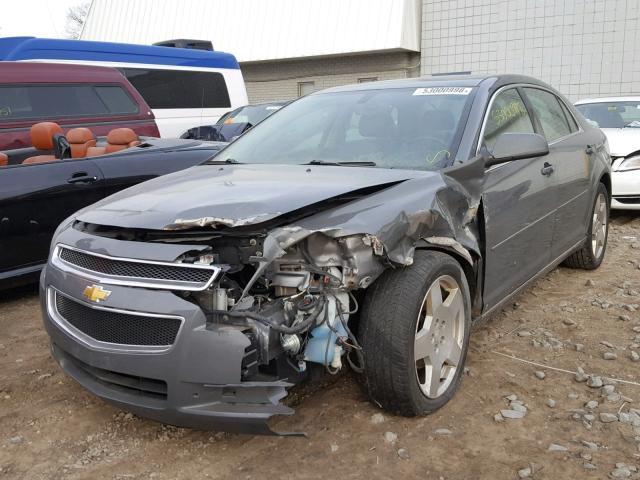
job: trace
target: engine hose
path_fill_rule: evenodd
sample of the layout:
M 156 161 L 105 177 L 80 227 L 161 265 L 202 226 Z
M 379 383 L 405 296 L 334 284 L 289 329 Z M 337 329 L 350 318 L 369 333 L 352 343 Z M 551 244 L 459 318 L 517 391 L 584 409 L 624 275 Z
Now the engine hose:
M 365 369 L 364 364 L 364 357 L 363 353 L 361 349 L 355 349 L 348 351 L 346 357 L 349 364 L 353 371 L 360 374 L 364 372 Z M 359 364 L 357 364 L 351 359 L 350 355 L 351 351 L 355 351 Z
M 350 329 L 347 323 L 344 318 L 341 310 L 342 304 L 338 298 L 334 296 L 339 306 L 338 310 L 338 314 L 341 322 L 346 331 L 349 338 L 352 341 L 355 348 L 351 348 L 347 353 L 346 357 L 349 364 L 352 369 L 357 373 L 363 373 L 365 364 L 362 349 L 355 336 Z M 355 364 L 350 356 L 351 351 L 355 351 L 356 355 L 358 359 L 359 365 Z
M 254 312 L 246 311 L 232 311 L 216 312 L 220 314 L 238 318 L 248 318 L 261 323 L 273 329 L 278 332 L 286 334 L 295 334 L 300 333 L 308 329 L 317 319 L 318 315 L 322 312 L 325 302 L 324 296 L 318 298 L 323 300 L 316 303 L 316 310 L 311 313 L 305 320 L 291 327 L 275 323 L 269 318 Z

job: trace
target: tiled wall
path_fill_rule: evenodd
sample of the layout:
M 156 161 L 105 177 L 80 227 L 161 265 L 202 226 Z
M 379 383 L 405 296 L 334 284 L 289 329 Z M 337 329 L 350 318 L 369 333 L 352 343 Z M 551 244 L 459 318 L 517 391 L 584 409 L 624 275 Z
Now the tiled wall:
M 537 77 L 551 84 L 573 100 L 585 97 L 640 94 L 640 0 L 423 0 L 422 19 L 422 47 L 421 74 L 468 71 L 479 74 L 494 73 L 519 73 Z

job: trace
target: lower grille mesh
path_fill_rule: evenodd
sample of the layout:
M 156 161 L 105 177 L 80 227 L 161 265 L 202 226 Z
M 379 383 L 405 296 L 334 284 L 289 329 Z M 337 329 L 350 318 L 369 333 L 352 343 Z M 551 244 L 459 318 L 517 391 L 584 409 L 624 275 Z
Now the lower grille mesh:
M 149 346 L 168 346 L 173 344 L 181 324 L 180 319 L 133 315 L 94 309 L 74 301 L 56 292 L 55 297 L 56 309 L 61 317 L 76 328 L 93 339 L 103 342 L 126 345 Z

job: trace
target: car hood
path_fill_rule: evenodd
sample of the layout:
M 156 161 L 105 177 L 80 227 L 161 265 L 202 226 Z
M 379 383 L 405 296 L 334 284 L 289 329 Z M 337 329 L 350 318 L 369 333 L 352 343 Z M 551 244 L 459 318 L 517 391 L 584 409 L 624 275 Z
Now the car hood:
M 611 156 L 614 157 L 624 157 L 635 152 L 640 151 L 640 128 L 603 128 L 601 129 L 605 134 L 609 144 Z
M 357 167 L 287 165 L 252 165 L 202 165 L 151 180 L 117 193 L 80 212 L 75 218 L 83 222 L 127 228 L 172 230 L 208 226 L 222 226 L 233 227 L 261 223 L 290 212 L 353 192 L 374 192 L 413 178 L 439 176 L 438 172 L 428 172 Z

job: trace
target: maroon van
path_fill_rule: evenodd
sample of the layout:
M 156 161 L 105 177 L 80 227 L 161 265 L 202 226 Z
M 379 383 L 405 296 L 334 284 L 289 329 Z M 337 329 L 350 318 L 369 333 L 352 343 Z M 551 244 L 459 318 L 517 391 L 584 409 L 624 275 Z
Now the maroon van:
M 67 64 L 32 62 L 0 62 L 0 150 L 31 149 L 30 128 L 33 124 L 45 121 L 55 122 L 65 130 L 76 127 L 88 127 L 97 136 L 106 136 L 110 130 L 121 127 L 130 127 L 140 136 L 160 137 L 152 111 L 138 92 L 118 70 L 111 68 Z

